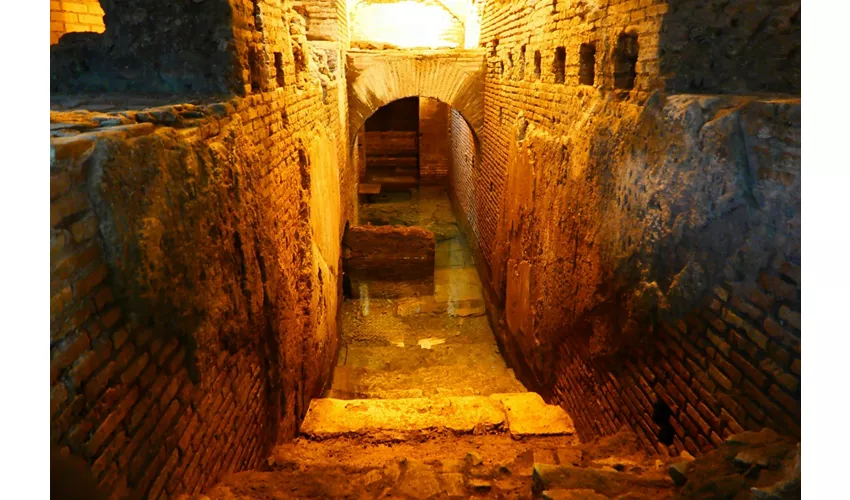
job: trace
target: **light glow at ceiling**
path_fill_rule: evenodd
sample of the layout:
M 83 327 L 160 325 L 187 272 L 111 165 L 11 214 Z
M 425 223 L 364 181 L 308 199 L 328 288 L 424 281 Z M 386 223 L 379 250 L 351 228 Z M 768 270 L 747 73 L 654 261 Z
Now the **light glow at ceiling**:
M 473 2 L 468 4 L 468 9 L 464 17 L 465 28 L 464 41 L 464 48 L 468 49 L 477 48 L 480 42 L 480 18 L 479 18 L 477 5 Z
M 351 18 L 356 24 L 362 38 L 371 42 L 389 44 L 402 48 L 433 48 L 458 47 L 457 43 L 447 38 L 446 34 L 457 21 L 446 9 L 436 5 L 428 5 L 410 0 L 392 3 L 361 3 L 356 5 L 351 13 Z

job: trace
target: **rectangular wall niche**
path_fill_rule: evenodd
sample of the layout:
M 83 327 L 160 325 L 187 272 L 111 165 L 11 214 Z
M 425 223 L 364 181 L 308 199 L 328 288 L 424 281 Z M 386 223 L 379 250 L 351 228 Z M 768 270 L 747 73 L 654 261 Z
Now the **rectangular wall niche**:
M 636 67 L 638 56 L 638 44 L 637 35 L 622 34 L 618 38 L 618 40 L 614 55 L 614 78 L 615 88 L 629 90 L 634 88 L 636 76 Z
M 536 50 L 534 56 L 534 78 L 539 79 L 541 75 L 542 56 L 539 50 Z
M 593 85 L 595 76 L 595 61 L 596 49 L 594 44 L 590 43 L 585 43 L 580 45 L 580 52 L 579 83 L 583 85 Z
M 518 79 L 523 80 L 525 76 L 526 56 L 526 45 L 522 45 L 520 50 L 519 65 L 519 72 Z
M 553 72 L 555 83 L 565 83 L 566 52 L 564 47 L 559 47 L 555 49 L 555 54 L 553 62 Z
M 276 74 L 275 74 L 278 87 L 284 87 L 285 83 L 282 55 L 279 51 L 274 54 L 274 61 Z

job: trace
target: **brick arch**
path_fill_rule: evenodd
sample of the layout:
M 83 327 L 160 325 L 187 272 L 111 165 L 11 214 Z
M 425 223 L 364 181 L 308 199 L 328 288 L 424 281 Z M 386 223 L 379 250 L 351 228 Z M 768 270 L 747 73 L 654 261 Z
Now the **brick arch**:
M 480 140 L 484 117 L 483 91 L 485 66 L 485 51 L 480 49 L 466 50 L 446 50 L 418 51 L 349 51 L 347 59 L 350 145 L 354 143 L 354 138 L 367 119 L 381 107 L 399 99 L 418 96 L 437 99 L 457 109 L 473 130 L 476 140 Z

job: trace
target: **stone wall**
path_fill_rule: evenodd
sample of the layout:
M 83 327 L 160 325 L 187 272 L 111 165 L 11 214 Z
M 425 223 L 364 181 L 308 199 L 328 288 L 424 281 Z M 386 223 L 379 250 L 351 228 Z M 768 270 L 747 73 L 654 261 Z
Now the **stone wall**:
M 471 135 L 453 122 L 452 191 L 464 213 L 464 226 L 474 233 L 491 316 L 504 354 L 526 383 L 567 408 L 584 440 L 612 433 L 621 425 L 632 425 L 646 446 L 662 453 L 702 452 L 733 431 L 767 426 L 788 434 L 799 434 L 800 106 L 798 97 L 697 96 L 664 94 L 674 76 L 660 71 L 669 52 L 659 35 L 669 14 L 686 15 L 676 6 L 664 1 L 565 2 L 530 5 L 492 1 L 482 5 L 482 42 L 488 49 L 480 162 L 468 152 Z
M 387 0 L 359 0 L 351 3 L 350 12 L 350 33 L 352 47 L 368 49 L 397 48 L 459 48 L 464 46 L 464 23 L 441 2 L 437 0 L 411 0 L 407 1 Z
M 102 33 L 105 29 L 103 18 L 104 12 L 98 0 L 51 0 L 50 5 L 50 45 L 56 44 L 61 36 L 70 32 L 87 32 Z
M 419 164 L 420 182 L 427 184 L 445 184 L 448 179 L 448 173 L 451 153 L 449 139 L 450 113 L 450 107 L 446 104 L 434 99 L 422 98 L 419 101 L 419 134 L 420 160 Z
M 356 216 L 356 174 L 348 163 L 346 93 L 343 65 L 329 65 L 328 52 L 342 52 L 334 43 L 299 40 L 297 28 L 293 39 L 306 58 L 303 68 L 286 58 L 278 66 L 273 56 L 267 66 L 281 71 L 268 73 L 251 95 L 208 104 L 183 104 L 146 108 L 147 100 L 128 96 L 74 97 L 72 110 L 51 112 L 51 443 L 63 453 L 84 457 L 101 488 L 117 499 L 133 493 L 148 498 L 165 498 L 179 492 L 198 492 L 226 473 L 256 467 L 276 442 L 293 437 L 312 397 L 321 393 L 336 354 L 342 228 Z M 256 46 L 272 55 L 290 36 L 293 23 L 280 30 L 277 42 L 259 37 Z M 278 19 L 294 19 L 292 12 L 267 10 L 259 17 L 268 28 Z M 53 107 L 58 110 L 71 101 L 56 98 Z
M 736 2 L 693 0 L 671 0 L 660 31 L 659 50 L 663 52 L 660 71 L 667 76 L 666 90 L 673 92 L 712 93 L 778 92 L 800 93 L 800 55 L 801 37 L 800 22 L 801 4 L 799 0 L 779 0 Z
M 188 2 L 169 2 L 165 4 L 156 0 L 137 0 L 130 5 L 112 0 L 104 0 L 102 4 L 107 28 L 103 34 L 89 33 L 73 33 L 63 36 L 59 43 L 51 46 L 51 93 L 84 93 L 129 92 L 190 95 L 195 94 L 227 94 L 239 88 L 241 74 L 233 51 L 236 47 L 234 26 L 245 10 L 253 12 L 251 0 L 210 0 L 202 3 Z

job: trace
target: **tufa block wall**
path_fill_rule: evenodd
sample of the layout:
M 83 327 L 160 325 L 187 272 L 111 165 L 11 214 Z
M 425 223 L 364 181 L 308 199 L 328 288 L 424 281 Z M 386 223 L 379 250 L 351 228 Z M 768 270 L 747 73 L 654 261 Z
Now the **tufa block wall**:
M 452 191 L 479 246 L 479 267 L 488 292 L 489 309 L 503 353 L 525 382 L 568 409 L 583 439 L 614 433 L 622 425 L 631 425 L 648 448 L 663 453 L 701 453 L 734 431 L 770 427 L 787 434 L 799 434 L 800 414 L 799 264 L 800 260 L 800 100 L 794 97 L 758 98 L 734 95 L 723 97 L 664 94 L 674 76 L 660 71 L 673 39 L 658 36 L 672 8 L 680 16 L 679 4 L 660 1 L 563 4 L 485 3 L 482 7 L 482 44 L 488 47 L 480 162 L 468 145 L 472 136 L 454 118 Z M 673 416 L 662 419 L 665 404 Z M 735 40 L 718 40 L 731 48 Z M 752 5 L 768 19 L 773 15 Z
M 86 32 L 103 33 L 105 29 L 103 18 L 104 12 L 98 0 L 50 0 L 50 45 L 56 44 L 62 35 L 71 32 Z
M 801 34 L 800 25 L 801 1 L 778 0 L 739 2 L 732 3 L 713 0 L 671 0 L 659 33 L 659 48 L 664 52 L 659 70 L 667 76 L 666 89 L 671 92 L 714 93 L 778 92 L 799 94 L 801 90 L 800 79 L 801 60 L 800 55 Z
M 272 53 L 291 36 L 307 58 L 301 69 L 290 59 L 278 66 L 272 56 L 266 69 L 281 67 L 281 76 L 268 71 L 250 96 L 204 105 L 181 104 L 133 111 L 132 99 L 91 102 L 113 112 L 55 111 L 51 118 L 51 442 L 61 453 L 80 456 L 87 462 L 100 488 L 118 498 L 133 495 L 162 499 L 181 492 L 200 492 L 226 473 L 255 468 L 276 442 L 293 437 L 311 398 L 321 392 L 336 353 L 342 228 L 356 215 L 356 175 L 346 163 L 346 95 L 342 65 L 327 67 L 327 53 L 339 46 L 298 42 L 298 30 L 285 21 L 272 41 L 268 32 L 253 32 L 254 47 Z M 259 17 L 267 27 L 282 19 L 296 19 L 292 13 L 269 9 Z

